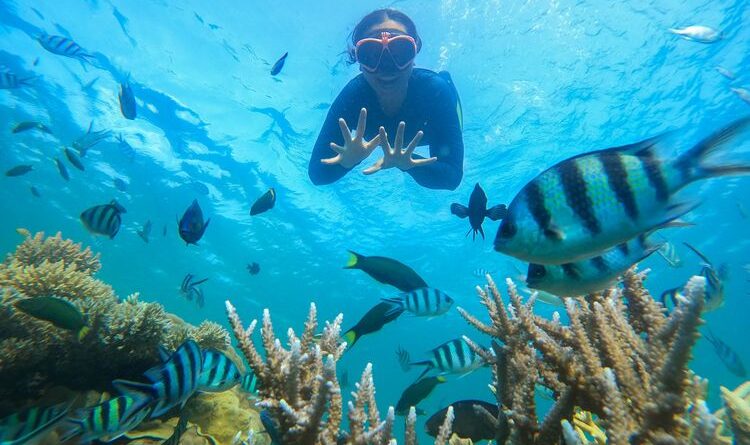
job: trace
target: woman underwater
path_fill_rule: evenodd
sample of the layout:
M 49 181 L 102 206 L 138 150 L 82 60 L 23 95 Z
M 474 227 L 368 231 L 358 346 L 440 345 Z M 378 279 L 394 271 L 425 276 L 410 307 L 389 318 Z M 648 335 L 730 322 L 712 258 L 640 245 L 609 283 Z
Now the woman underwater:
M 309 177 L 316 186 L 335 182 L 364 160 L 380 145 L 384 156 L 362 172 L 368 174 L 395 167 L 411 175 L 417 183 L 428 188 L 453 190 L 460 184 L 463 173 L 463 145 L 460 100 L 448 72 L 436 72 L 414 67 L 414 60 L 422 45 L 414 23 L 406 14 L 393 9 L 379 9 L 365 16 L 353 30 L 349 52 L 350 61 L 359 63 L 361 73 L 347 84 L 332 104 L 314 147 L 309 165 Z M 413 154 L 414 149 L 421 145 L 429 145 L 429 159 Z M 350 131 L 348 124 L 357 121 L 356 131 Z M 388 139 L 388 134 L 395 134 L 392 145 Z

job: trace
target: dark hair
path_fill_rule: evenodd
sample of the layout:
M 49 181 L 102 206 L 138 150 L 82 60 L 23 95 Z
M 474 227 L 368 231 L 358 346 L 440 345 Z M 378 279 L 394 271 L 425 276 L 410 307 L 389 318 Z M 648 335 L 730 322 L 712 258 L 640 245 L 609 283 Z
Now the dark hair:
M 405 27 L 406 33 L 415 39 L 417 47 L 417 52 L 421 51 L 422 42 L 415 25 L 411 18 L 401 11 L 391 8 L 384 8 L 373 11 L 362 18 L 350 34 L 347 52 L 349 58 L 348 63 L 352 64 L 356 63 L 355 46 L 358 41 L 365 37 L 364 33 L 374 25 L 390 19 L 400 23 Z

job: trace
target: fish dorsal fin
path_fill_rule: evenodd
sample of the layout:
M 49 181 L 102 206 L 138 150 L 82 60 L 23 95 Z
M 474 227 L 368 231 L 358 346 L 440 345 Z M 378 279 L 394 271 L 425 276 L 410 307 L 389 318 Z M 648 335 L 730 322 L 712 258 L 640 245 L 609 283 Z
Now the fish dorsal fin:
M 158 351 L 160 360 L 162 363 L 166 362 L 170 359 L 171 355 L 169 352 L 163 345 L 159 345 Z
M 713 269 L 713 265 L 711 261 L 701 252 L 696 248 L 690 244 L 686 242 L 682 243 L 686 246 L 691 250 L 709 267 Z

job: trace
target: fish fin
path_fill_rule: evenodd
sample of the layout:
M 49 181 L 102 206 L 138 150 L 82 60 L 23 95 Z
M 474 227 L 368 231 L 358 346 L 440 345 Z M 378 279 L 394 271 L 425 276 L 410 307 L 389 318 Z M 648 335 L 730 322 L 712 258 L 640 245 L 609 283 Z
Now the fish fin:
M 343 336 L 344 342 L 345 340 L 347 344 L 347 348 L 351 348 L 356 342 L 358 340 L 359 336 L 355 330 L 353 329 L 348 330 Z
M 170 359 L 171 355 L 169 351 L 162 345 L 159 345 L 158 350 L 159 358 L 162 363 L 166 362 Z
M 703 164 L 704 160 L 750 126 L 750 116 L 746 116 L 735 121 L 708 136 L 699 142 L 675 161 L 675 167 L 683 171 L 684 176 L 688 178 L 686 183 L 705 178 L 730 175 L 746 174 L 750 174 L 750 164 L 733 164 L 714 166 L 708 166 Z
M 345 266 L 343 267 L 346 269 L 353 269 L 358 268 L 360 262 L 363 256 L 359 254 L 350 250 L 347 251 L 351 254 Z
M 508 212 L 506 204 L 500 204 L 490 208 L 486 210 L 485 215 L 488 218 L 494 221 L 505 218 Z
M 546 236 L 547 236 L 558 241 L 563 241 L 565 238 L 565 233 L 559 228 L 553 225 L 550 225 L 550 227 L 544 230 Z
M 479 232 L 483 240 L 486 239 L 485 236 L 482 226 L 480 225 L 475 232 L 474 235 L 475 236 L 477 231 Z
M 190 283 L 190 287 L 195 286 L 196 286 L 205 282 L 208 280 L 209 280 L 209 278 L 206 278 L 196 281 Z
M 451 213 L 463 219 L 469 216 L 469 209 L 465 206 L 461 204 L 457 203 L 453 203 L 450 205 L 450 209 Z
M 710 267 L 713 268 L 713 266 L 710 260 L 701 252 L 696 248 L 690 244 L 686 242 L 682 243 L 689 248 L 691 250 L 703 261 Z
M 83 433 L 84 431 L 84 421 L 80 419 L 69 417 L 63 421 L 63 425 L 60 432 L 58 434 L 58 443 L 65 443 L 75 437 Z
M 700 204 L 699 202 L 683 202 L 681 203 L 673 204 L 668 207 L 664 216 L 661 220 L 645 231 L 643 233 L 650 233 L 656 230 L 664 228 L 683 227 L 690 224 L 686 223 L 679 218 L 697 208 Z
M 433 366 L 431 362 L 427 361 L 423 362 L 419 362 L 411 363 L 409 365 L 429 364 L 419 376 L 417 379 L 417 381 L 421 380 L 429 371 L 433 369 Z
M 91 330 L 89 326 L 84 326 L 78 331 L 77 336 L 77 338 L 79 342 L 83 341 L 83 340 L 90 331 Z
M 122 379 L 117 379 L 112 381 L 112 385 L 121 395 L 141 395 L 145 397 L 152 397 L 157 394 L 152 384 L 138 382 Z

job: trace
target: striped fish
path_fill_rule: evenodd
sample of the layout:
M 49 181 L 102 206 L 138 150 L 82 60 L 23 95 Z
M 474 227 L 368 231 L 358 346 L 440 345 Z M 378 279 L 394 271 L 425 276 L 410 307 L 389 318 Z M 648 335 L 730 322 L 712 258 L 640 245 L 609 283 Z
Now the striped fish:
M 601 255 L 588 259 L 560 265 L 553 265 L 529 264 L 526 281 L 529 288 L 541 290 L 562 297 L 569 297 L 590 294 L 610 287 L 618 278 L 625 271 L 661 248 L 661 244 L 653 244 L 648 241 L 645 236 L 639 236 L 633 240 L 626 242 L 606 251 Z
M 677 253 L 675 247 L 672 243 L 665 240 L 661 248 L 657 252 L 665 261 L 669 266 L 673 268 L 677 268 L 681 267 L 683 263 L 682 260 Z
M 731 372 L 739 377 L 746 378 L 746 370 L 743 363 L 737 353 L 724 342 L 713 334 L 709 329 L 708 331 L 704 336 L 712 345 L 716 353 L 722 362 L 727 368 Z
M 79 443 L 87 443 L 93 440 L 99 440 L 105 442 L 113 441 L 139 425 L 151 412 L 153 400 L 140 394 L 117 396 L 116 397 L 94 406 L 78 410 L 66 420 L 67 427 L 60 437 L 60 444 L 80 435 Z
M 65 417 L 71 404 L 64 403 L 43 408 L 33 407 L 20 412 L 12 414 L 0 420 L 0 444 L 5 445 L 14 445 L 31 444 L 35 443 L 54 427 Z
M 34 77 L 21 78 L 13 73 L 9 72 L 0 72 L 0 89 L 15 89 L 28 86 L 32 86 L 30 82 Z
M 84 62 L 90 62 L 95 57 L 88 53 L 75 42 L 68 38 L 62 36 L 43 34 L 37 38 L 38 41 L 44 49 L 54 54 L 72 58 Z
M 545 171 L 525 185 L 512 201 L 497 233 L 494 244 L 495 250 L 531 263 L 548 264 L 564 264 L 599 255 L 604 251 L 640 235 L 661 227 L 678 225 L 677 219 L 695 207 L 696 202 L 675 202 L 673 195 L 688 184 L 702 179 L 719 176 L 750 173 L 750 165 L 732 165 L 710 166 L 704 164 L 704 159 L 731 141 L 750 125 L 750 117 L 745 117 L 732 123 L 704 139 L 672 162 L 664 162 L 657 157 L 655 148 L 663 138 L 657 137 L 633 144 L 583 154 L 562 161 Z
M 187 340 L 163 363 L 148 370 L 144 374 L 149 383 L 142 383 L 119 379 L 112 382 L 114 387 L 124 394 L 137 393 L 143 393 L 155 400 L 154 410 L 151 414 L 151 418 L 160 417 L 176 405 L 184 406 L 185 402 L 193 395 L 197 388 L 202 366 L 202 357 L 200 349 L 196 342 L 192 340 Z
M 227 390 L 241 382 L 243 377 L 238 368 L 231 359 L 221 352 L 217 350 L 208 349 L 202 351 L 202 371 L 199 377 L 198 384 L 198 390 L 209 392 L 219 392 Z
M 256 395 L 258 394 L 258 382 L 256 374 L 252 371 L 248 371 L 242 378 L 241 385 L 241 389 L 251 394 Z
M 427 360 L 410 363 L 409 366 L 427 366 L 418 379 L 420 379 L 432 369 L 438 370 L 440 375 L 445 374 L 467 374 L 477 369 L 485 364 L 484 360 L 472 350 L 466 342 L 462 338 L 448 341 L 430 351 L 430 358 Z
M 110 204 L 98 205 L 90 208 L 81 213 L 80 218 L 85 228 L 91 233 L 108 236 L 112 239 L 118 233 L 121 223 L 121 214 L 127 212 L 116 200 L 112 200 Z
M 675 287 L 666 290 L 661 293 L 660 297 L 660 301 L 670 314 L 678 304 L 678 300 L 682 295 L 680 291 L 682 289 L 679 287 Z
M 405 310 L 416 316 L 424 316 L 431 317 L 440 315 L 446 313 L 451 307 L 454 301 L 451 297 L 438 289 L 425 287 L 413 291 L 402 293 L 395 297 L 389 298 L 384 298 L 383 300 L 394 304 L 394 310 Z
M 708 258 L 691 244 L 686 243 L 682 243 L 695 253 L 703 261 L 702 268 L 699 274 L 706 279 L 705 302 L 704 311 L 713 311 L 723 306 L 725 298 L 724 286 L 721 272 L 717 270 Z

